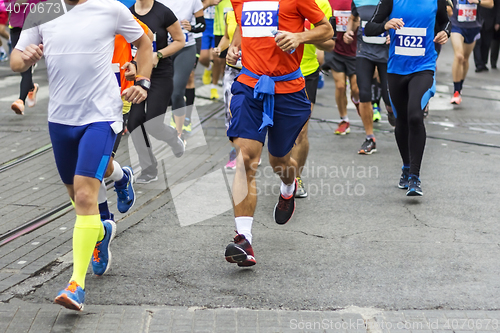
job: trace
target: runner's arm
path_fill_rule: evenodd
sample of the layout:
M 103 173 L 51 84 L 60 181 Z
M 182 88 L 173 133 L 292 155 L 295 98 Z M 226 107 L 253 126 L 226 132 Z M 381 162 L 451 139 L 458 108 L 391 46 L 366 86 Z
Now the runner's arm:
M 147 35 L 143 34 L 140 38 L 132 43 L 137 49 L 137 53 L 135 59 L 137 63 L 137 75 L 144 77 L 149 79 L 150 78 L 153 66 L 152 60 L 153 58 L 152 45 L 151 41 Z
M 324 15 L 322 20 L 314 24 L 315 28 L 314 29 L 298 33 L 293 33 L 285 31 L 280 31 L 280 34 L 277 34 L 275 38 L 278 46 L 285 52 L 295 49 L 301 44 L 312 44 L 321 43 L 333 38 L 333 29 L 331 25 Z
M 387 30 L 386 25 L 393 20 L 386 22 L 387 19 L 390 15 L 392 11 L 393 7 L 393 0 L 381 0 L 377 6 L 374 14 L 370 20 L 366 25 L 364 30 L 366 36 L 377 36 L 383 33 Z
M 450 36 L 451 32 L 451 23 L 448 16 L 447 9 L 448 5 L 446 0 L 438 0 L 438 8 L 436 18 L 436 23 L 438 28 L 439 26 L 439 31 L 445 31 L 448 37 Z
M 181 50 L 185 45 L 185 38 L 178 20 L 171 25 L 167 28 L 167 32 L 169 33 L 173 40 L 173 42 L 169 44 L 164 49 L 159 50 L 163 55 L 165 57 L 171 56 Z
M 222 0 L 204 0 L 202 1 L 203 5 L 203 9 L 205 9 L 209 7 L 218 5 L 218 3 Z
M 237 62 L 240 57 L 241 43 L 241 32 L 240 25 L 238 24 L 235 31 L 232 42 L 228 49 L 228 52 L 226 58 L 228 64 L 232 65 L 236 65 Z
M 469 0 L 469 3 L 476 4 L 477 4 L 483 7 L 488 8 L 493 8 L 494 4 L 493 0 Z

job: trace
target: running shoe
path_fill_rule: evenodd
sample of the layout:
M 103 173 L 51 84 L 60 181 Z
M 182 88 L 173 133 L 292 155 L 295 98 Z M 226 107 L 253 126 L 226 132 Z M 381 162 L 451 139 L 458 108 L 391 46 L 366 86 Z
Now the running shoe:
M 102 221 L 104 228 L 105 232 L 105 236 L 101 241 L 96 243 L 93 254 L 92 259 L 92 268 L 95 275 L 100 276 L 104 274 L 109 270 L 111 262 L 111 258 L 110 243 L 114 239 L 116 232 L 116 223 L 112 220 L 106 220 Z
M 236 168 L 236 159 L 232 160 L 230 160 L 226 163 L 225 168 L 227 170 L 235 170 Z
M 381 119 L 380 109 L 376 103 L 373 108 L 373 121 L 376 122 L 380 121 Z
M 20 99 L 19 99 L 12 103 L 11 108 L 16 114 L 20 115 L 24 115 L 24 111 L 25 107 L 24 102 Z
M 293 194 L 288 198 L 284 198 L 280 192 L 279 200 L 275 207 L 274 212 L 274 218 L 276 223 L 282 225 L 286 224 L 292 217 L 295 210 L 295 203 L 294 199 L 298 188 L 297 180 L 295 180 L 295 188 Z
M 39 85 L 36 83 L 34 83 L 34 88 L 31 90 L 29 92 L 27 96 L 26 103 L 28 107 L 34 107 L 36 104 L 36 96 L 39 89 Z
M 388 123 L 389 122 L 391 126 L 395 127 L 396 125 L 396 118 L 393 112 L 392 111 L 388 111 L 387 115 L 388 119 Z
M 219 99 L 219 95 L 217 89 L 218 88 L 211 88 L 210 99 L 214 100 Z
M 192 130 L 192 126 L 191 122 L 189 118 L 186 118 L 184 122 L 183 127 L 182 129 L 184 133 L 189 134 L 191 134 Z
M 350 133 L 350 123 L 346 121 L 342 120 L 339 124 L 338 128 L 336 129 L 334 133 L 337 135 L 345 135 L 349 133 Z
M 181 137 L 177 136 L 176 135 L 176 140 L 174 140 L 172 144 L 169 142 L 167 143 L 171 146 L 172 152 L 173 152 L 175 157 L 179 158 L 184 154 L 185 150 L 185 145 L 184 141 Z
M 428 117 L 429 113 L 429 104 L 428 102 L 423 111 L 423 115 L 424 119 Z
M 134 177 L 132 169 L 127 166 L 122 168 L 123 172 L 127 175 L 129 181 L 123 184 L 118 184 L 115 181 L 114 187 L 118 197 L 117 202 L 117 208 L 120 213 L 126 213 L 131 209 L 135 202 L 135 194 L 133 186 Z
M 179 136 L 184 145 L 184 149 L 187 145 L 187 142 L 185 138 L 184 131 L 183 134 L 182 132 L 180 136 Z
M 351 100 L 355 106 L 358 114 L 360 117 L 360 111 L 359 107 L 360 103 L 359 101 L 357 102 L 356 103 L 354 99 L 351 95 Z
M 318 87 L 316 88 L 321 89 L 323 88 L 325 83 L 324 79 L 324 75 L 320 70 L 319 76 Z
M 202 77 L 202 81 L 204 85 L 209 85 L 212 81 L 212 70 L 209 70 L 205 68 L 205 69 L 204 73 Z
M 1 52 L 0 55 L 0 62 L 5 62 L 9 60 L 8 54 L 4 52 Z
M 297 198 L 305 198 L 309 195 L 308 194 L 305 189 L 305 187 L 301 178 L 302 177 L 296 177 L 297 184 L 298 186 L 295 196 Z
M 67 286 L 66 289 L 60 291 L 58 295 L 55 299 L 54 302 L 66 308 L 71 310 L 82 311 L 84 306 L 85 292 L 75 281 L 71 281 Z
M 364 154 L 369 155 L 377 151 L 376 147 L 376 143 L 372 138 L 368 139 L 367 137 L 362 145 L 360 151 L 359 149 L 358 154 Z
M 459 105 L 461 104 L 462 100 L 461 94 L 457 91 L 455 91 L 455 92 L 450 102 L 450 103 L 455 105 Z
M 159 180 L 157 174 L 151 174 L 143 172 L 142 172 L 140 176 L 137 178 L 135 182 L 139 184 L 147 184 L 151 182 Z
M 404 167 L 403 165 L 402 169 L 402 173 L 399 182 L 398 187 L 401 189 L 408 189 L 409 168 L 410 167 Z
M 408 191 L 406 192 L 406 196 L 423 196 L 423 192 L 421 188 L 421 182 L 418 176 L 414 175 L 410 175 L 408 181 Z
M 231 243 L 226 247 L 225 254 L 225 258 L 227 262 L 233 263 L 237 263 L 241 267 L 252 266 L 256 264 L 256 260 L 254 256 L 253 248 L 243 234 L 237 234 L 234 239 L 233 243 Z

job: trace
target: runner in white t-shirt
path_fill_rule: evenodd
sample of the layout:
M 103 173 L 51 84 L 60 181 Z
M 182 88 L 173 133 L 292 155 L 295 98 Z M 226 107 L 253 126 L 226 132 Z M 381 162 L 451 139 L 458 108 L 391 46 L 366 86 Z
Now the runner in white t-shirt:
M 57 167 L 61 178 L 76 209 L 76 221 L 73 233 L 73 274 L 67 287 L 57 295 L 55 302 L 69 309 L 82 310 L 85 296 L 85 274 L 93 256 L 92 266 L 94 271 L 103 274 L 109 269 L 111 255 L 108 247 L 116 232 L 116 226 L 112 220 L 101 222 L 97 202 L 99 188 L 108 163 L 116 136 L 122 130 L 123 122 L 120 90 L 111 65 L 115 35 L 119 34 L 138 48 L 136 60 L 138 69 L 135 85 L 121 93 L 128 102 L 140 103 L 146 99 L 152 65 L 152 45 L 150 40 L 125 6 L 115 0 L 66 0 L 65 2 L 74 6 L 70 11 L 44 24 L 24 30 L 11 56 L 11 69 L 17 72 L 24 71 L 45 56 L 50 90 L 48 117 L 50 134 Z
M 183 137 L 182 130 L 186 114 L 186 103 L 184 98 L 185 94 L 186 86 L 188 82 L 190 74 L 196 62 L 196 44 L 194 34 L 205 31 L 205 23 L 203 9 L 203 3 L 199 0 L 186 0 L 182 1 L 174 0 L 157 0 L 161 3 L 168 7 L 175 15 L 178 19 L 182 27 L 186 40 L 185 46 L 182 50 L 171 56 L 173 62 L 174 74 L 173 78 L 174 82 L 174 89 L 172 95 L 172 108 L 174 116 L 176 128 L 180 137 Z

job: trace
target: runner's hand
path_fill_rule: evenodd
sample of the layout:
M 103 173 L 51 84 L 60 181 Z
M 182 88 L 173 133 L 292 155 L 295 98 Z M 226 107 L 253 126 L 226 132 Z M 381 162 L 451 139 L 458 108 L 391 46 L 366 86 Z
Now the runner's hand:
M 287 52 L 296 49 L 300 46 L 300 41 L 298 35 L 298 34 L 293 33 L 285 31 L 279 31 L 279 33 L 275 35 L 275 40 L 278 46 L 282 51 Z
M 345 45 L 346 44 L 351 44 L 354 40 L 354 31 L 349 31 L 345 33 L 344 33 L 343 37 Z
M 157 52 L 153 52 L 153 67 L 156 68 L 158 64 L 159 60 L 158 55 L 157 57 Z
M 146 100 L 147 96 L 147 91 L 142 88 L 142 87 L 133 85 L 135 86 L 133 86 L 128 88 L 123 91 L 122 94 L 126 101 L 135 104 L 139 104 Z
M 181 23 L 182 28 L 190 32 L 192 29 L 191 23 L 190 22 L 186 20 L 182 20 Z
M 240 57 L 240 51 L 239 47 L 231 45 L 228 49 L 228 52 L 226 58 L 227 63 L 231 65 L 236 65 Z
M 444 31 L 440 31 L 436 36 L 434 40 L 434 42 L 442 45 L 446 43 L 448 40 L 448 36 L 446 32 Z
M 400 29 L 404 27 L 404 24 L 403 19 L 401 19 L 393 18 L 385 24 L 384 28 L 387 30 L 393 29 L 396 30 Z
M 136 66 L 133 64 L 129 62 L 126 62 L 121 68 L 122 70 L 126 70 L 124 74 L 127 81 L 134 81 L 134 80 L 136 76 Z
M 220 47 L 215 47 L 214 49 L 213 47 L 213 52 L 218 56 L 220 55 L 221 51 Z
M 36 45 L 34 44 L 29 44 L 22 53 L 21 56 L 23 60 L 26 64 L 31 66 L 33 65 L 41 59 L 43 55 L 43 51 L 44 47 L 43 44 Z

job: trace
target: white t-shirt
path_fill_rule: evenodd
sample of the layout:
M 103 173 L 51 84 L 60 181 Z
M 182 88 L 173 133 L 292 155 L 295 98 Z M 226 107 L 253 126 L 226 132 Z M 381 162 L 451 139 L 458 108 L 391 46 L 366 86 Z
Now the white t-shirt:
M 19 41 L 15 48 L 23 51 L 30 44 L 43 44 L 48 76 L 50 97 L 48 111 L 48 121 L 56 123 L 74 126 L 79 126 L 101 121 L 122 122 L 122 104 L 119 87 L 111 65 L 114 48 L 115 34 L 121 34 L 129 43 L 137 40 L 145 33 L 126 7 L 116 0 L 88 0 L 87 2 L 77 5 L 65 14 L 44 24 L 22 31 Z
M 176 0 L 156 0 L 158 1 L 170 9 L 175 15 L 178 19 L 179 23 L 183 20 L 189 21 L 193 27 L 196 23 L 196 20 L 194 14 L 199 11 L 204 9 L 201 0 L 182 0 L 184 1 Z M 195 39 L 194 34 L 183 29 L 183 34 L 184 32 L 186 42 L 184 47 L 195 45 Z

